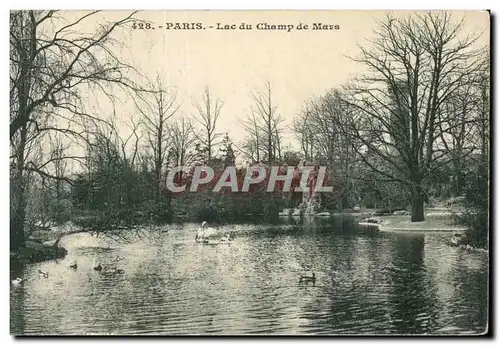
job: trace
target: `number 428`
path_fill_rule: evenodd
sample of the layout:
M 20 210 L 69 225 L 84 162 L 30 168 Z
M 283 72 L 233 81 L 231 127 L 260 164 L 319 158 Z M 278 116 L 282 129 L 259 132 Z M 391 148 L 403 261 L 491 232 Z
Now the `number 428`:
M 132 25 L 132 29 L 152 29 L 152 27 L 150 23 L 144 23 L 138 22 L 140 23 L 134 22 Z

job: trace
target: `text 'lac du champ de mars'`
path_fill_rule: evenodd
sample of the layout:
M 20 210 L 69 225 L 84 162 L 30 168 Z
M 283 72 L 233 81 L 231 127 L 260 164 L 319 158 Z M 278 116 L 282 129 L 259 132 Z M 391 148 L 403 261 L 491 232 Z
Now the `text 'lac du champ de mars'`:
M 302 31 L 307 30 L 326 31 L 330 30 L 333 31 L 341 29 L 339 24 L 332 24 L 320 23 L 320 22 L 308 24 L 303 23 L 293 24 L 276 24 L 264 22 L 260 22 L 255 24 L 247 23 L 243 22 L 238 24 L 232 23 L 222 23 L 218 22 L 212 25 L 206 25 L 200 22 L 168 22 L 163 25 L 159 25 L 155 28 L 163 28 L 169 30 L 204 30 L 208 29 L 223 30 L 248 30 L 271 31 L 282 31 L 289 32 L 293 30 Z M 133 28 L 142 29 L 153 29 L 154 25 L 148 23 L 148 25 L 141 23 L 133 25 Z

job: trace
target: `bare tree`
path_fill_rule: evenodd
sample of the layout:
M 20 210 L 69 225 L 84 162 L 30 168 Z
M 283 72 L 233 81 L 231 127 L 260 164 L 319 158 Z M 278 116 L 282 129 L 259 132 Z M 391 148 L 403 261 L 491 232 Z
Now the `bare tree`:
M 489 163 L 489 158 L 490 128 L 490 73 L 490 55 L 486 53 L 482 60 L 482 64 L 479 70 L 478 76 L 476 79 L 477 82 L 475 87 L 478 101 L 477 105 L 478 117 L 475 128 L 476 133 L 475 138 L 479 137 L 479 143 L 480 153 L 481 160 L 485 164 Z
M 200 149 L 204 151 L 206 155 L 206 163 L 210 164 L 213 158 L 215 150 L 220 134 L 216 132 L 216 128 L 220 113 L 223 106 L 223 102 L 215 97 L 210 91 L 209 87 L 205 87 L 203 92 L 201 101 L 196 106 L 198 113 L 194 116 L 194 120 L 202 127 L 199 133 L 195 133 Z
M 277 107 L 273 100 L 271 83 L 267 81 L 263 91 L 258 91 L 252 92 L 253 105 L 252 110 L 253 115 L 251 123 L 255 125 L 259 133 L 254 137 L 257 139 L 262 140 L 262 152 L 267 159 L 268 165 L 280 159 L 281 149 L 282 128 L 283 120 L 281 116 L 277 112 Z
M 129 166 L 132 170 L 135 166 L 139 148 L 139 143 L 142 138 L 142 136 L 139 131 L 142 123 L 130 117 L 126 125 L 130 131 L 130 134 L 124 138 L 119 135 L 119 131 L 116 125 L 117 124 L 113 124 L 114 133 L 116 134 L 116 139 L 119 143 L 121 150 L 122 158 L 127 166 Z
M 260 162 L 262 149 L 261 144 L 262 141 L 260 137 L 261 134 L 256 116 L 253 110 L 251 114 L 243 122 L 243 126 L 246 131 L 247 135 L 245 139 L 241 145 L 241 150 L 245 155 L 249 159 L 253 162 Z
M 317 147 L 317 143 L 315 139 L 317 137 L 313 128 L 313 124 L 314 126 L 312 115 L 311 106 L 308 101 L 305 105 L 305 108 L 294 121 L 294 130 L 296 134 L 299 141 L 302 152 L 306 160 L 312 160 L 316 153 Z
M 299 118 L 295 123 L 295 128 L 300 140 L 303 152 L 305 153 L 306 160 L 313 161 L 319 164 L 326 165 L 330 171 L 335 173 L 335 178 L 336 188 L 340 193 L 340 202 L 337 204 L 340 210 L 351 205 L 354 200 L 352 200 L 355 178 L 359 178 L 360 174 L 355 172 L 358 168 L 358 159 L 356 151 L 352 147 L 351 138 L 344 133 L 342 129 L 348 121 L 349 111 L 349 107 L 347 103 L 342 100 L 343 96 L 337 88 L 329 91 L 322 96 L 307 102 L 305 109 Z
M 361 52 L 360 57 L 353 59 L 368 67 L 369 71 L 351 88 L 347 102 L 353 109 L 350 122 L 346 132 L 351 135 L 360 156 L 369 167 L 380 174 L 384 180 L 403 182 L 412 193 L 412 222 L 424 221 L 424 203 L 426 199 L 425 182 L 442 162 L 443 154 L 436 151 L 436 139 L 439 135 L 439 113 L 445 100 L 464 83 L 467 77 L 477 69 L 477 59 L 482 51 L 472 49 L 477 37 L 468 36 L 463 38 L 459 35 L 463 22 L 455 23 L 450 13 L 442 12 L 426 12 L 428 13 L 411 15 L 403 19 L 389 17 L 378 26 L 375 39 L 371 41 L 369 47 L 360 47 Z M 384 166 L 376 166 L 367 158 L 366 151 L 384 160 Z
M 24 175 L 26 187 L 25 193 L 30 196 L 27 200 L 26 210 L 27 210 L 24 229 L 25 237 L 28 238 L 31 234 L 34 231 L 41 228 L 47 228 L 50 224 L 50 213 L 49 206 L 52 198 L 51 191 L 48 179 L 44 176 L 40 175 L 28 170 Z M 40 143 L 38 143 L 39 147 L 35 150 L 33 150 L 37 153 L 29 158 L 37 164 L 44 159 L 43 154 L 43 150 Z
M 193 157 L 193 153 L 191 152 L 194 143 L 196 139 L 191 122 L 187 118 L 181 117 L 180 119 L 172 123 L 169 129 L 171 159 L 173 166 L 184 166 L 190 163 Z
M 51 158 L 50 158 L 53 162 L 54 174 L 57 178 L 55 180 L 55 197 L 58 202 L 61 198 L 61 190 L 62 186 L 61 184 L 63 179 L 66 175 L 68 164 L 68 160 L 64 158 L 66 158 L 66 152 L 68 148 L 68 145 L 64 145 L 60 136 L 56 135 L 53 141 L 51 141 Z
M 439 138 L 436 138 L 436 151 L 447 155 L 445 159 L 449 159 L 452 167 L 453 187 L 453 192 L 455 196 L 460 196 L 465 186 L 465 181 L 464 170 L 467 158 L 475 151 L 477 147 L 473 140 L 470 140 L 476 127 L 475 125 L 480 119 L 480 95 L 474 92 L 476 83 L 472 80 L 466 80 L 463 86 L 458 89 L 445 100 L 438 114 L 438 119 L 437 124 L 439 128 Z
M 283 150 L 282 145 L 283 145 L 282 141 L 283 135 L 282 136 L 283 131 L 282 124 L 283 120 L 279 117 L 275 117 L 273 120 L 273 124 L 272 128 L 273 134 L 273 156 L 277 161 L 281 161 L 282 159 L 282 152 Z
M 137 108 L 142 115 L 146 140 L 147 140 L 148 149 L 151 150 L 153 158 L 153 167 L 155 175 L 157 189 L 156 198 L 159 199 L 161 195 L 162 178 L 165 166 L 168 161 L 169 131 L 168 127 L 170 118 L 175 115 L 179 108 L 177 101 L 177 95 L 175 90 L 169 91 L 164 84 L 161 78 L 157 76 L 155 84 L 150 87 L 156 91 L 146 93 L 136 101 Z
M 10 12 L 10 134 L 11 142 L 16 141 L 16 151 L 11 160 L 13 164 L 12 169 L 11 183 L 15 196 L 11 205 L 13 209 L 11 221 L 11 248 L 16 249 L 24 246 L 23 230 L 26 214 L 25 185 L 24 174 L 27 170 L 35 172 L 46 177 L 57 178 L 35 164 L 26 165 L 26 150 L 29 140 L 41 132 L 58 131 L 67 136 L 82 139 L 82 133 L 68 126 L 61 129 L 60 122 L 77 124 L 81 119 L 93 117 L 85 108 L 83 100 L 91 89 L 113 98 L 109 90 L 112 84 L 126 90 L 137 90 L 138 86 L 131 79 L 135 69 L 122 61 L 110 49 L 115 42 L 112 37 L 112 33 L 133 20 L 134 11 L 117 21 L 95 25 L 95 31 L 88 33 L 78 30 L 79 26 L 99 20 L 98 11 L 92 11 L 70 21 L 66 20 L 55 11 L 22 11 Z M 49 127 L 43 126 L 48 118 Z

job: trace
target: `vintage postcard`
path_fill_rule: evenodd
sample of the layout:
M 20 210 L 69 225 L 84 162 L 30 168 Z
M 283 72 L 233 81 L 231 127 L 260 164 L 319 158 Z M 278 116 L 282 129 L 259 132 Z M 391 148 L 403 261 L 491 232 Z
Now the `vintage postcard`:
M 490 13 L 486 11 L 150 11 L 88 11 L 18 10 L 10 12 L 10 327 L 11 335 L 484 335 L 489 333 L 490 85 Z

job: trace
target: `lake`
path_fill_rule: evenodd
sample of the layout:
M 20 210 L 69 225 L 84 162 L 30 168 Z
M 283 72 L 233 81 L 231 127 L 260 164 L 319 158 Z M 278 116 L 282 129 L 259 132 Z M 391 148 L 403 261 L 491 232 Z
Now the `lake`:
M 272 225 L 252 224 L 224 225 L 221 230 L 232 234 L 235 240 L 230 244 L 208 245 L 194 243 L 194 237 L 199 224 L 190 223 L 170 225 L 141 237 L 130 243 L 118 243 L 110 239 L 85 235 L 73 235 L 63 239 L 62 245 L 69 251 L 66 259 L 11 268 L 12 278 L 20 276 L 25 279 L 23 285 L 10 288 L 11 333 L 22 335 L 229 335 L 273 334 L 277 335 L 398 334 L 479 334 L 486 331 L 488 316 L 488 253 L 450 247 L 446 243 L 451 234 L 380 233 L 370 230 L 362 231 L 351 223 L 295 220 Z M 316 283 L 299 283 L 299 277 L 306 267 L 316 274 Z M 93 262 L 102 262 L 104 269 L 100 272 L 93 270 Z M 122 274 L 107 272 L 110 266 L 125 270 Z M 49 277 L 38 276 L 38 269 L 49 272 Z M 75 259 L 78 265 L 76 271 L 69 266 Z

